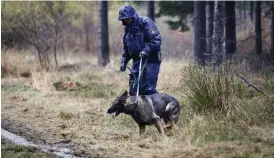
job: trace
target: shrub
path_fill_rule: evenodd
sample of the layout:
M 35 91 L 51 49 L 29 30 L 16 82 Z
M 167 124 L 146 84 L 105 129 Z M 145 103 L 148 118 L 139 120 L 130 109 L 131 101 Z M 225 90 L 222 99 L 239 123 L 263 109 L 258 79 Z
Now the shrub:
M 230 113 L 232 109 L 232 103 L 233 97 L 242 97 L 246 95 L 247 89 L 245 85 L 238 79 L 237 79 L 233 70 L 229 65 L 225 64 L 225 65 L 220 66 L 216 72 L 210 70 L 210 68 L 195 66 L 190 66 L 185 69 L 187 76 L 181 80 L 181 89 L 187 89 L 183 91 L 187 97 L 189 104 L 195 112 L 203 113 L 208 112 L 223 112 L 226 114 Z

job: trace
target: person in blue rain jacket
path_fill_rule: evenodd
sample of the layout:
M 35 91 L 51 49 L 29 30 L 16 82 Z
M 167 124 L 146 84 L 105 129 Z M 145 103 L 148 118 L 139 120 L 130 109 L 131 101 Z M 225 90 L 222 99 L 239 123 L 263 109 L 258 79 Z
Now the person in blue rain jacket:
M 157 85 L 158 75 L 160 70 L 161 58 L 161 36 L 159 31 L 157 27 L 153 21 L 148 17 L 143 16 L 139 16 L 133 7 L 127 5 L 123 6 L 119 9 L 119 15 L 118 20 L 121 20 L 124 27 L 124 38 L 123 36 L 124 51 L 122 55 L 122 61 L 120 67 L 121 72 L 126 70 L 126 66 L 130 59 L 134 60 L 132 63 L 131 74 L 129 78 L 129 93 L 131 96 L 136 95 L 137 91 L 137 82 L 139 73 L 139 69 L 140 59 L 142 56 L 142 65 L 144 67 L 139 84 L 140 84 L 139 95 L 151 95 L 157 93 L 156 87 Z

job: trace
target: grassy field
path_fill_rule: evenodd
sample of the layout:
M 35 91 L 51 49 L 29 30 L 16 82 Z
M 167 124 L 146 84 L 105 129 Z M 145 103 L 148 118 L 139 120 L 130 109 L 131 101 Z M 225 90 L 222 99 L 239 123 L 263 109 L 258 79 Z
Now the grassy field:
M 52 155 L 41 152 L 34 149 L 26 148 L 21 146 L 15 145 L 11 143 L 2 141 L 1 144 L 1 157 L 6 158 L 23 158 L 21 157 L 28 158 L 34 158 L 38 157 L 45 158 L 57 158 L 57 157 Z
M 96 66 L 96 58 L 92 56 L 76 55 L 72 53 L 62 60 L 61 65 L 72 65 L 59 70 L 41 71 L 34 56 L 27 51 L 18 53 L 14 52 L 2 52 L 2 65 L 1 96 L 2 126 L 4 125 L 13 132 L 23 135 L 36 142 L 44 142 L 52 144 L 65 140 L 71 141 L 76 154 L 94 157 L 232 157 L 236 158 L 255 157 L 274 157 L 273 145 L 274 139 L 274 102 L 273 98 L 274 92 L 274 77 L 269 72 L 259 71 L 253 72 L 247 63 L 224 65 L 218 73 L 214 73 L 208 68 L 199 68 L 192 65 L 189 61 L 180 59 L 167 59 L 162 62 L 158 85 L 159 92 L 164 92 L 174 96 L 179 100 L 182 108 L 180 119 L 178 125 L 180 132 L 175 132 L 167 139 L 163 139 L 159 136 L 155 127 L 148 127 L 145 136 L 139 137 L 138 128 L 135 122 L 129 116 L 121 115 L 114 120 L 105 113 L 117 96 L 127 89 L 128 77 L 126 73 L 118 72 L 120 57 L 111 57 L 111 63 L 104 68 Z M 53 84 L 60 81 L 77 82 L 82 86 L 75 89 L 57 91 Z M 267 95 L 262 94 L 249 87 L 239 78 L 235 74 L 235 70 L 243 75 L 252 83 L 264 91 Z M 22 73 L 29 73 L 31 77 L 21 77 Z M 8 154 L 8 151 L 2 148 L 2 154 Z

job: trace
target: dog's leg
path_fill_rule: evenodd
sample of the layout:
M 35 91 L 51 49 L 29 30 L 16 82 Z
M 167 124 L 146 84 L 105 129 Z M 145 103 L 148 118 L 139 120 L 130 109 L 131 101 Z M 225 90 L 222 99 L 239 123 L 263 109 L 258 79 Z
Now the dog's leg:
M 172 129 L 174 126 L 174 122 L 171 120 L 169 120 L 163 128 L 168 128 Z
M 160 117 L 158 115 L 157 116 L 155 112 L 152 113 L 152 118 L 155 120 L 160 120 Z
M 157 120 L 156 121 L 155 125 L 157 129 L 160 134 L 165 135 L 164 130 L 161 123 L 159 119 Z
M 145 132 L 145 125 L 140 125 L 139 123 L 139 132 L 140 136 L 144 134 Z
M 173 135 L 173 134 L 172 130 L 174 126 L 173 125 L 172 120 L 168 120 L 170 119 L 166 120 L 166 122 L 163 126 L 162 124 L 165 134 L 169 136 L 172 135 Z

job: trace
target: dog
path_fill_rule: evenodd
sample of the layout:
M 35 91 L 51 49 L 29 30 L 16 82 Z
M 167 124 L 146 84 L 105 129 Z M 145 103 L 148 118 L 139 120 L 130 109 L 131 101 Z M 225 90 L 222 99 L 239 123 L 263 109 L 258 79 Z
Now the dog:
M 142 135 L 145 133 L 145 125 L 155 125 L 159 133 L 165 135 L 164 129 L 172 129 L 178 121 L 180 113 L 180 106 L 177 100 L 173 97 L 167 94 L 158 93 L 151 95 L 132 96 L 128 97 L 127 89 L 123 94 L 115 99 L 112 103 L 112 105 L 107 111 L 108 114 L 113 114 L 113 117 L 115 117 L 122 113 L 133 116 L 132 117 L 139 126 L 139 134 Z M 166 124 L 164 127 L 161 123 L 161 118 Z

